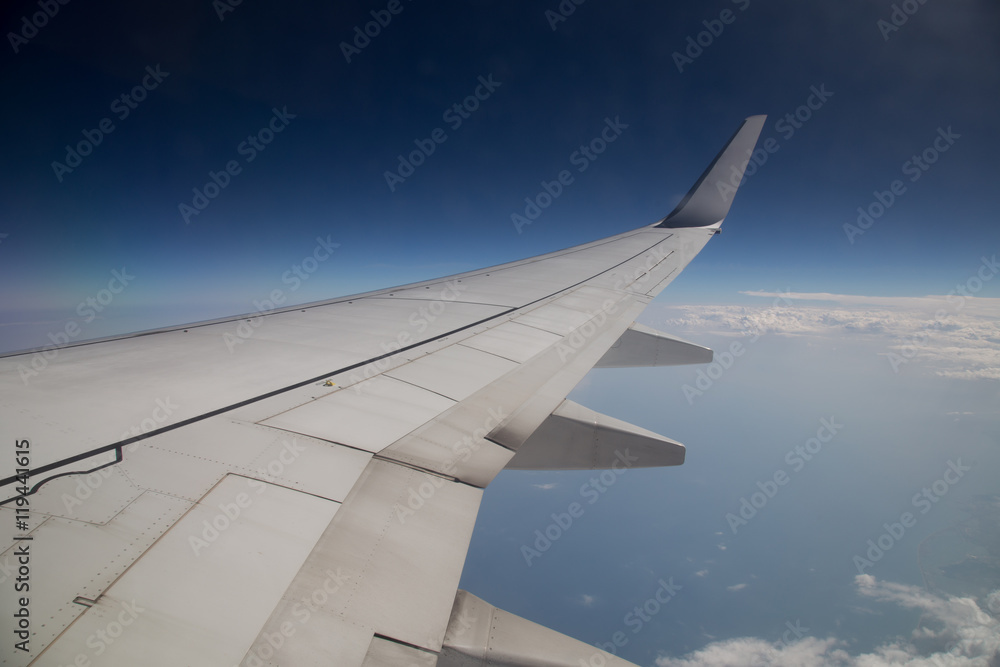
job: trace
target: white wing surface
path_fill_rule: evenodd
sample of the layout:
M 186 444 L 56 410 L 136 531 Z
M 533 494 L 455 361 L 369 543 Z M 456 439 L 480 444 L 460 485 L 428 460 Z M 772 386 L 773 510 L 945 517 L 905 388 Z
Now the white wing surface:
M 719 230 L 765 118 L 749 117 L 674 212 L 656 224 L 555 253 L 437 280 L 260 314 L 86 342 L 47 351 L 44 368 L 32 367 L 32 352 L 0 357 L 3 456 L 0 462 L 0 589 L 4 665 L 271 665 L 292 666 L 471 665 L 628 665 L 620 659 L 503 611 L 461 590 L 458 584 L 483 490 L 501 469 L 580 469 L 681 464 L 685 450 L 679 443 L 564 400 L 592 367 L 710 362 L 712 351 L 635 324 L 636 317 Z

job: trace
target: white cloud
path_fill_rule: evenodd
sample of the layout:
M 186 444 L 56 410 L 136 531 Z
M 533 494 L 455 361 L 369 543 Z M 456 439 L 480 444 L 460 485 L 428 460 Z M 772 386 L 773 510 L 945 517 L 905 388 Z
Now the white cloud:
M 961 648 L 965 657 L 990 657 L 997 653 L 996 658 L 1000 662 L 1000 621 L 981 610 L 974 599 L 957 597 L 941 598 L 916 587 L 888 582 L 879 582 L 870 575 L 857 575 L 856 582 L 859 593 L 879 601 L 895 603 L 906 608 L 921 610 L 932 622 L 923 624 L 914 634 L 914 640 L 933 641 L 941 645 Z
M 659 657 L 656 661 L 657 667 L 755 667 L 759 666 L 788 667 L 850 665 L 849 656 L 842 650 L 835 647 L 835 639 L 820 640 L 811 636 L 790 644 L 784 645 L 779 648 L 763 640 L 754 638 L 737 638 L 713 643 L 682 658 Z
M 842 304 L 874 306 L 908 310 L 920 310 L 931 312 L 941 309 L 951 313 L 967 310 L 976 314 L 995 313 L 1000 307 L 1000 298 L 982 297 L 965 297 L 954 295 L 929 295 L 921 297 L 888 297 L 826 293 L 776 292 L 756 291 L 740 291 L 744 295 L 776 299 L 835 302 Z
M 735 592 L 735 591 L 739 591 L 747 587 L 747 583 L 740 583 L 735 585 L 729 586 L 728 585 L 727 590 Z
M 704 569 L 697 571 L 694 576 L 702 577 L 706 576 L 708 574 L 709 570 L 705 569 Z
M 799 666 L 822 667 L 990 667 L 1000 663 L 1000 621 L 982 610 L 972 598 L 940 597 L 929 593 L 919 587 L 879 581 L 870 575 L 860 575 L 855 578 L 858 594 L 876 601 L 891 603 L 910 609 L 920 609 L 923 613 L 921 626 L 908 638 L 896 638 L 884 643 L 871 652 L 853 656 L 845 649 L 847 643 L 831 637 L 823 639 L 808 636 L 790 643 L 779 642 L 772 644 L 761 639 L 745 637 L 710 643 L 705 647 L 680 658 L 661 656 L 656 660 L 657 667 L 742 667 L 761 666 L 786 667 Z M 986 601 L 991 610 L 994 600 L 1000 601 L 1000 591 L 993 591 Z
M 1000 615 L 1000 589 L 998 589 L 989 594 L 986 601 L 987 603 L 987 608 L 995 615 Z
M 681 315 L 666 320 L 665 327 L 669 330 L 681 330 L 733 335 L 769 334 L 877 340 L 884 342 L 886 355 L 917 362 L 939 376 L 962 379 L 1000 379 L 1000 299 L 945 296 L 910 297 L 878 297 L 816 293 L 743 292 L 749 296 L 774 297 L 773 302 L 758 306 L 709 305 L 670 307 Z M 796 303 L 803 301 L 826 301 L 825 306 Z
M 543 490 L 550 490 L 558 486 L 558 484 L 554 482 L 539 484 L 533 484 L 534 488 L 537 488 Z

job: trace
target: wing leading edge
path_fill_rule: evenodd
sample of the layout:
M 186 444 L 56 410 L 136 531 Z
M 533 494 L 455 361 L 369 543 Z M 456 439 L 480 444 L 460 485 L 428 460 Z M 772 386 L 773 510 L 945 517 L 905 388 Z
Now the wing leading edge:
M 625 662 L 504 612 L 457 588 L 483 489 L 504 467 L 548 469 L 680 465 L 685 448 L 672 440 L 565 401 L 567 394 L 594 366 L 667 365 L 710 361 L 711 351 L 635 324 L 635 319 L 705 245 L 729 211 L 733 178 L 738 184 L 764 121 L 759 115 L 748 119 L 673 212 L 656 224 L 544 256 L 426 282 L 255 315 L 255 331 L 233 349 L 225 335 L 247 318 L 228 319 L 64 347 L 41 376 L 22 381 L 27 354 L 0 357 L 0 400 L 6 415 L 0 435 L 33 443 L 29 525 L 36 585 L 31 604 L 35 622 L 25 651 L 16 651 L 8 664 L 92 664 L 393 665 L 576 665 L 581 659 L 624 666 Z M 0 491 L 13 500 L 18 476 L 6 456 L 0 463 Z M 17 563 L 15 545 L 0 554 L 0 574 Z M 14 544 L 13 516 L 0 523 L 3 544 Z M 9 501 L 0 514 L 15 512 Z

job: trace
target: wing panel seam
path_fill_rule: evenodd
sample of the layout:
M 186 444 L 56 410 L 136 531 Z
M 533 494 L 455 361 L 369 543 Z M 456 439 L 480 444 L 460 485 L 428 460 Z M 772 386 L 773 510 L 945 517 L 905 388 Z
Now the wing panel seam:
M 225 406 L 148 432 L 45 465 L 31 471 L 32 477 L 90 457 L 94 455 L 121 448 L 127 445 L 231 411 L 314 383 L 331 376 L 341 374 L 464 331 L 523 309 L 562 293 L 567 292 L 604 274 L 642 255 L 669 238 L 673 234 L 659 239 L 647 247 L 600 272 L 559 290 L 519 306 L 510 308 L 477 321 L 437 335 L 428 339 L 332 371 Z M 0 480 L 0 489 L 17 481 L 17 476 L 13 475 Z M 41 486 L 55 477 L 53 476 L 36 483 L 28 495 L 35 493 Z M 1 506 L 17 498 L 19 494 L 0 501 Z M 243 318 L 234 318 L 230 321 Z

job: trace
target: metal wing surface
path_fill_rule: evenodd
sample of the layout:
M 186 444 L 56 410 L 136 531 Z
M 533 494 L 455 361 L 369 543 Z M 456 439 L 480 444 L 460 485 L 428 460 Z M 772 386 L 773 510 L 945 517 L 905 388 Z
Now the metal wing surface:
M 592 367 L 710 362 L 711 351 L 633 323 L 637 317 L 718 231 L 765 119 L 749 117 L 674 212 L 656 224 L 554 253 L 437 280 L 256 314 L 0 357 L 3 456 L 0 460 L 0 571 L 5 665 L 344 665 L 628 665 L 620 659 L 493 607 L 457 588 L 483 490 L 502 469 L 582 469 L 681 464 L 685 448 L 673 441 L 565 400 Z

